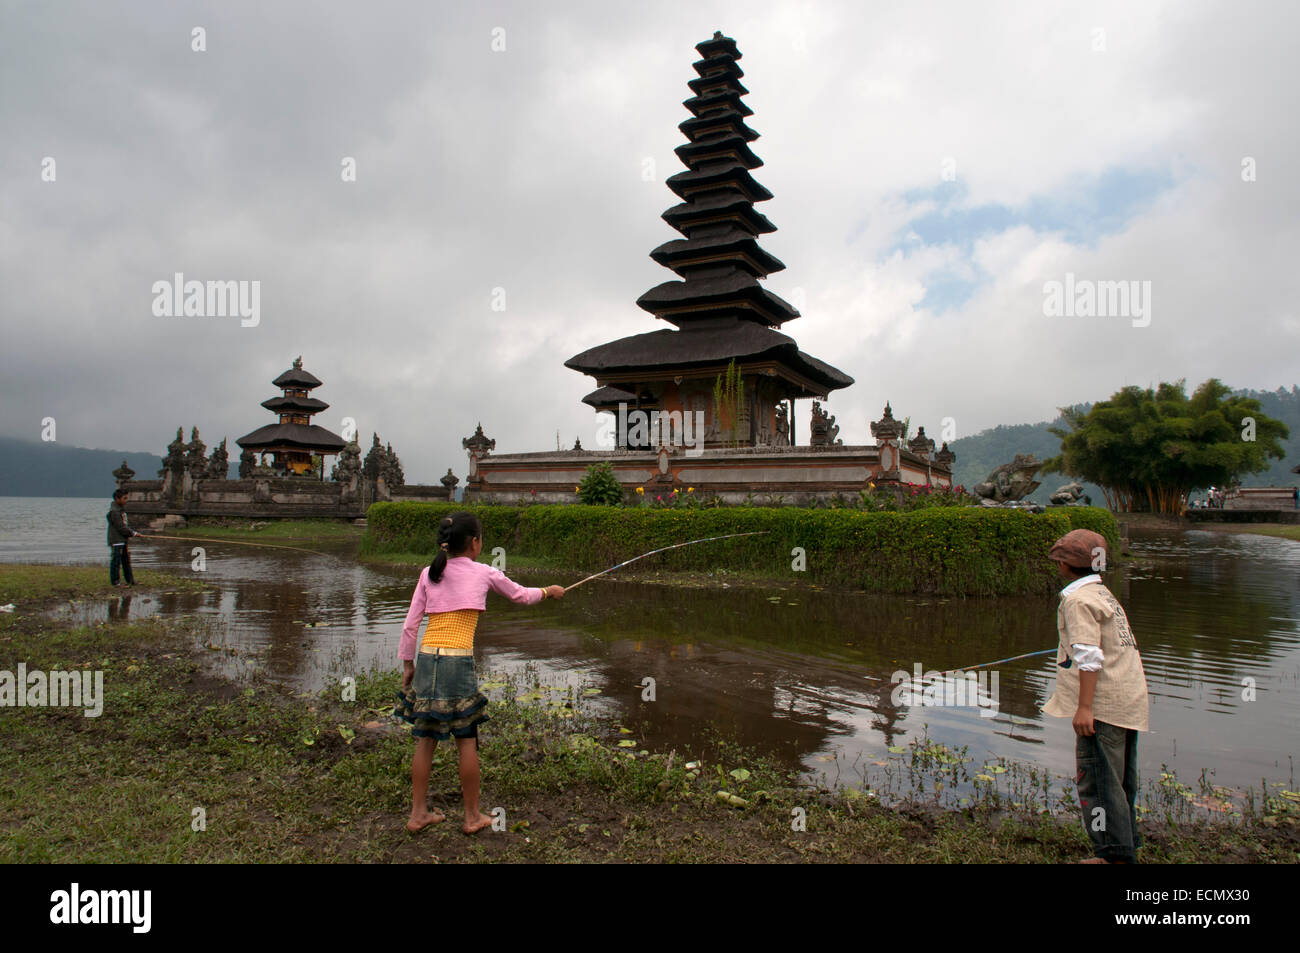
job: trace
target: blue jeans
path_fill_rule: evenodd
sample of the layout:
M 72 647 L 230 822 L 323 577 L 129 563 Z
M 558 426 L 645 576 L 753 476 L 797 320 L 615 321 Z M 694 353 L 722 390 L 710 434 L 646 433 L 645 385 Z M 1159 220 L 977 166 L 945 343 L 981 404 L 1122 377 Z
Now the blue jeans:
M 117 585 L 119 581 L 119 567 L 128 585 L 135 585 L 127 544 L 111 546 L 110 571 L 110 581 L 112 585 Z
M 1084 827 L 1092 842 L 1095 856 L 1113 861 L 1136 862 L 1136 851 L 1143 845 L 1136 814 L 1138 779 L 1136 748 L 1138 732 L 1094 720 L 1094 736 L 1076 735 L 1076 785 L 1082 811 Z

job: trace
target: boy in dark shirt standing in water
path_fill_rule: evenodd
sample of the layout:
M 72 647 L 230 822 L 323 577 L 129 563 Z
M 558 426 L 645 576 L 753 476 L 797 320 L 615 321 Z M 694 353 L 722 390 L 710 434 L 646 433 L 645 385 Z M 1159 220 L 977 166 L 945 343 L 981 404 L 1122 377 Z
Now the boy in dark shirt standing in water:
M 134 586 L 135 582 L 131 566 L 127 541 L 133 537 L 145 537 L 129 527 L 124 506 L 128 493 L 120 487 L 113 494 L 113 501 L 107 516 L 108 526 L 107 541 L 111 550 L 110 569 L 110 583 L 116 587 L 122 585 L 119 581 L 119 566 L 125 579 L 125 585 Z

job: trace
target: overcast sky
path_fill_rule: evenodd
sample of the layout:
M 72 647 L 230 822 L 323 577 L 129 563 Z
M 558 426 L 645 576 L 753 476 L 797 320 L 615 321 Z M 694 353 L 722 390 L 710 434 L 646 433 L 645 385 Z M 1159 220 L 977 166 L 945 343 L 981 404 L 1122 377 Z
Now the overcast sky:
M 678 200 L 667 190 L 698 43 L 718 29 L 738 42 L 762 167 L 754 175 L 776 198 L 758 206 L 779 229 L 761 243 L 788 266 L 766 283 L 804 313 L 781 330 L 858 381 L 829 400 L 846 443 L 865 443 L 885 401 L 938 437 L 942 417 L 954 417 L 958 437 L 995 425 L 1051 419 L 1060 405 L 1105 398 L 1123 385 L 1217 376 L 1233 387 L 1275 388 L 1300 382 L 1300 177 L 1297 172 L 1299 6 L 1292 3 L 786 3 L 524 2 L 0 3 L 0 434 L 37 440 L 48 416 L 63 444 L 161 453 L 179 425 L 197 425 L 209 446 L 274 421 L 258 404 L 277 393 L 270 383 L 300 353 L 331 407 L 317 421 L 338 433 L 345 415 L 396 447 L 410 482 L 432 482 L 450 466 L 465 479 L 464 437 L 481 421 L 501 452 L 596 444 L 597 416 L 579 400 L 596 385 L 562 363 L 589 346 L 665 326 L 635 306 L 636 297 L 672 275 L 646 255 L 676 234 L 658 216 Z M 157 317 L 152 286 L 180 271 L 189 280 L 261 281 L 260 324 L 243 328 L 238 317 Z M 1150 318 L 1044 316 L 1044 282 L 1077 280 L 1151 282 Z M 356 159 L 356 182 L 341 181 L 344 157 Z M 808 404 L 801 401 L 796 431 L 806 440 Z M 204 28 L 206 51 L 192 50 L 194 28 Z

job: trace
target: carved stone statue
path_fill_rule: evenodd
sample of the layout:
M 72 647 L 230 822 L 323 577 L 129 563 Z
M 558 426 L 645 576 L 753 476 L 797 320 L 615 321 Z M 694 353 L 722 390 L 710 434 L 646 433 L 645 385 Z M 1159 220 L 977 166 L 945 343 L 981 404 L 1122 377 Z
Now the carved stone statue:
M 384 464 L 381 472 L 388 490 L 404 486 L 404 471 L 397 456 L 393 450 L 391 443 L 388 443 L 385 449 L 384 458 Z
M 190 444 L 186 445 L 184 458 L 185 468 L 195 481 L 203 478 L 207 475 L 208 462 L 205 457 L 206 446 L 199 436 L 197 427 L 193 427 Z
M 184 471 L 184 463 L 186 446 L 183 437 L 183 428 L 178 427 L 176 438 L 167 446 L 167 453 L 162 462 L 162 468 L 159 472 L 159 477 L 165 479 L 168 473 L 172 474 L 173 478 L 178 478 Z
M 1079 505 L 1084 496 L 1084 489 L 1081 483 L 1071 482 L 1058 488 L 1050 497 L 1050 503 L 1060 505 Z
M 810 446 L 819 446 L 842 445 L 842 440 L 837 439 L 839 428 L 833 415 L 828 415 L 823 409 L 819 401 L 814 400 L 812 406 L 812 417 L 810 425 Z
M 136 472 L 132 470 L 124 459 L 120 468 L 111 471 L 119 486 L 133 479 Z
M 385 463 L 385 451 L 379 440 L 377 433 L 372 433 L 372 445 L 366 455 L 363 466 L 363 471 L 368 483 L 376 483 L 383 474 Z
M 354 435 L 341 451 L 331 472 L 331 479 L 342 484 L 349 484 L 362 473 L 359 445 Z
M 1042 464 L 1034 458 L 1032 454 L 1017 454 L 1011 463 L 1001 465 L 992 471 L 986 481 L 976 484 L 973 488 L 974 493 L 982 499 L 998 503 L 1019 501 L 1039 487 L 1040 483 L 1033 478 Z
M 213 451 L 207 465 L 207 478 L 215 480 L 224 480 L 228 479 L 229 459 L 226 437 L 221 442 Z
M 787 404 L 782 400 L 775 406 L 775 434 L 773 440 L 773 446 L 790 446 L 789 435 L 790 431 Z

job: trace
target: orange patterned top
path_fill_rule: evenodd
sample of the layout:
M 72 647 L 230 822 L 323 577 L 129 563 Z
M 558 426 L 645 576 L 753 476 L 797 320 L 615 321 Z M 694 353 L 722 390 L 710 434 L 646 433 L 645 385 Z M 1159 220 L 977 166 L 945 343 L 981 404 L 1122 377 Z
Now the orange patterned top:
M 420 648 L 423 653 L 436 648 L 449 648 L 472 649 L 477 623 L 481 610 L 473 609 L 461 609 L 428 614 Z

